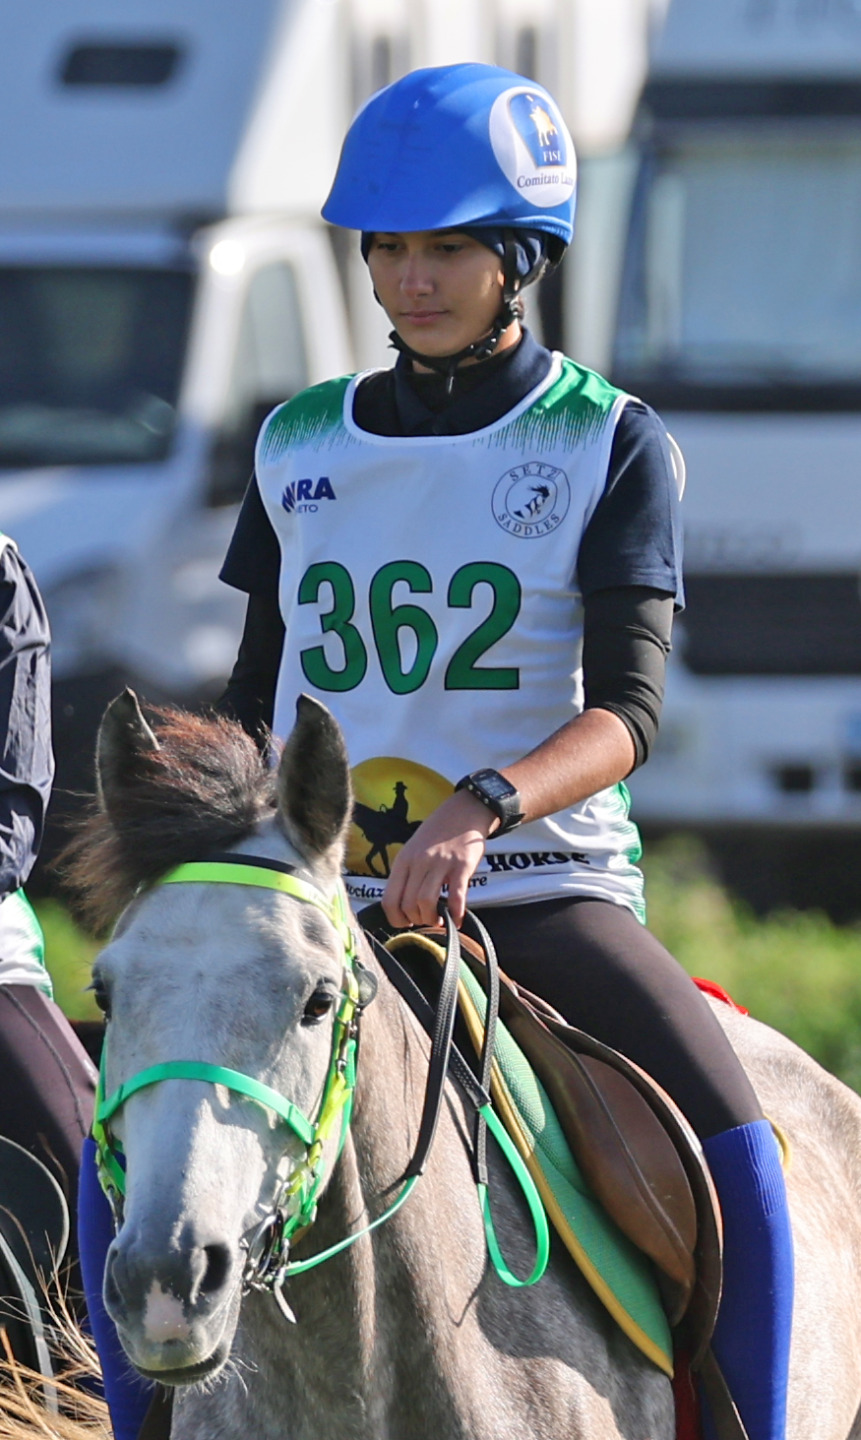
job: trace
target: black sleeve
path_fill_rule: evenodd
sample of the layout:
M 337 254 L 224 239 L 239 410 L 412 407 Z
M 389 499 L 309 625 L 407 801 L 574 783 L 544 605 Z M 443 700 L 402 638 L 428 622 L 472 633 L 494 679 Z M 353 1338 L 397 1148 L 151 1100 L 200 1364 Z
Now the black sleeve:
M 630 400 L 620 415 L 613 442 L 606 486 L 582 537 L 577 562 L 577 578 L 584 598 L 594 591 L 622 586 L 643 586 L 674 594 L 679 609 L 683 607 L 682 562 L 682 534 L 679 493 L 665 428 L 655 412 L 640 401 Z
M 267 595 L 251 593 L 248 600 L 244 630 L 236 661 L 227 686 L 215 707 L 218 712 L 239 722 L 246 731 L 262 748 L 266 747 L 273 722 L 275 692 L 281 660 L 285 630 L 278 603 Z
M 50 633 L 44 606 L 32 573 L 13 545 L 7 543 L 0 557 L 0 898 L 24 884 L 35 862 L 41 842 L 54 771 L 51 737 L 50 679 Z
M 616 714 L 629 728 L 635 747 L 635 769 L 645 762 L 657 732 L 663 698 L 666 658 L 669 652 L 674 606 L 674 594 L 653 588 L 626 586 L 596 591 L 584 599 L 583 670 L 586 708 L 602 708 Z
M 277 537 L 262 502 L 256 476 L 252 476 L 245 495 L 225 560 L 219 573 L 222 581 L 249 594 L 263 595 L 277 604 L 280 566 L 280 548 Z

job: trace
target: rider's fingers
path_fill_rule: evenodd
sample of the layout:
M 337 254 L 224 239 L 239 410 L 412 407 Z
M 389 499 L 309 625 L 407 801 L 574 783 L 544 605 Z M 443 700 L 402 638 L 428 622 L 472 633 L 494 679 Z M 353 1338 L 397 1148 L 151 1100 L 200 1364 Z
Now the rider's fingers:
M 400 852 L 393 865 L 381 899 L 381 903 L 388 922 L 395 928 L 404 928 L 413 923 L 408 917 L 403 904 L 405 887 L 408 877 L 408 868 L 403 858 L 403 852 Z
M 462 925 L 465 913 L 468 890 L 468 875 L 462 868 L 457 874 L 449 879 L 447 900 L 449 912 L 453 922 L 458 928 Z
M 425 855 L 413 860 L 404 866 L 398 877 L 401 882 L 400 889 L 394 888 L 392 894 L 393 902 L 410 925 L 434 926 L 439 924 L 438 903 L 446 878 L 446 864 Z

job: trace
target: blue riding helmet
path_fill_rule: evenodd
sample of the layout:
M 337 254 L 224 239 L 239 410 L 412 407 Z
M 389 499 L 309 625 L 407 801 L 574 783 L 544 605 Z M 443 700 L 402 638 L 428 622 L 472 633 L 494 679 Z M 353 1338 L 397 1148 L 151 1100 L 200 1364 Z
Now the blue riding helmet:
M 576 193 L 576 158 L 571 138 L 556 104 L 543 88 L 508 70 L 475 62 L 414 71 L 372 96 L 354 120 L 346 136 L 333 186 L 321 214 L 333 224 L 366 232 L 404 232 L 485 227 L 539 231 L 547 235 L 548 258 L 557 261 L 572 238 Z

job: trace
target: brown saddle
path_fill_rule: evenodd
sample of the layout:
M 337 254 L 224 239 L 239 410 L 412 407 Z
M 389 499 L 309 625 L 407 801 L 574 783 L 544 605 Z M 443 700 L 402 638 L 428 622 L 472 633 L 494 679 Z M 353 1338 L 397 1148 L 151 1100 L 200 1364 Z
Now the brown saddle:
M 669 1319 L 696 1368 L 705 1357 L 717 1313 L 721 1284 L 722 1231 L 717 1196 L 697 1137 L 672 1099 L 633 1062 L 565 1021 L 550 1005 L 500 974 L 500 1018 L 531 1064 L 549 1097 L 575 1157 L 595 1195 L 622 1232 L 654 1262 Z M 484 986 L 485 960 L 481 944 L 461 933 L 461 955 Z M 439 930 L 421 932 L 438 942 Z

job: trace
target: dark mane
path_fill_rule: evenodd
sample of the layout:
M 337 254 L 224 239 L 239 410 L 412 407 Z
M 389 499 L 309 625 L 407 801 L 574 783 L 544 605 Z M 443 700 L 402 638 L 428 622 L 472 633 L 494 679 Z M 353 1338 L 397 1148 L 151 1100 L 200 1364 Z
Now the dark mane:
M 179 710 L 159 707 L 147 711 L 160 748 L 138 758 L 133 772 L 124 778 L 122 804 L 109 813 L 96 804 L 62 854 L 57 867 L 86 924 L 99 934 L 110 926 L 141 885 L 151 884 L 176 865 L 203 858 L 246 837 L 275 805 L 276 776 L 250 737 L 237 724 L 217 716 L 203 717 Z

